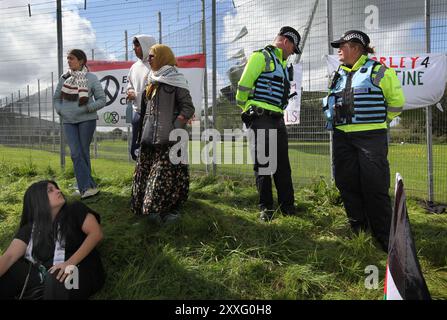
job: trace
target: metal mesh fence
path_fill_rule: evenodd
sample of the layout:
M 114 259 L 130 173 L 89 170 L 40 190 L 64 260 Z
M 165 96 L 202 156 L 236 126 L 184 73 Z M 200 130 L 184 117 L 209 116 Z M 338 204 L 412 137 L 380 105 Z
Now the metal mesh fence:
M 104 60 L 136 60 L 131 48 L 132 36 L 142 33 L 150 34 L 171 47 L 177 56 L 202 53 L 206 42 L 207 60 L 207 99 L 202 106 L 196 106 L 197 111 L 206 116 L 203 110 L 205 104 L 209 105 L 207 127 L 213 127 L 223 134 L 224 129 L 241 129 L 240 110 L 235 105 L 231 89 L 232 81 L 230 70 L 241 68 L 251 52 L 271 43 L 282 25 L 294 26 L 303 35 L 307 35 L 300 60 L 303 70 L 300 124 L 288 126 L 289 140 L 289 153 L 295 185 L 305 185 L 320 177 L 330 178 L 330 159 L 329 134 L 324 128 L 324 121 L 321 111 L 321 98 L 325 95 L 328 79 L 325 55 L 330 53 L 328 33 L 337 39 L 345 30 L 358 29 L 367 32 L 376 51 L 381 55 L 418 54 L 426 52 L 424 0 L 398 0 L 394 1 L 374 0 L 349 0 L 319 1 L 309 27 L 308 23 L 315 0 L 290 1 L 221 0 L 216 2 L 216 17 L 212 16 L 212 0 L 205 0 L 205 33 L 202 29 L 202 2 L 198 0 L 190 1 L 98 1 L 89 1 L 85 9 L 79 4 L 63 3 L 64 49 L 78 47 L 89 53 L 89 58 Z M 0 83 L 4 89 L 0 94 L 0 145 L 47 150 L 53 152 L 60 152 L 60 130 L 59 117 L 54 114 L 51 96 L 57 81 L 57 69 L 55 21 L 55 4 L 47 2 L 32 4 L 32 16 L 28 17 L 27 3 L 18 1 L 9 5 L 1 4 L 0 18 L 5 22 L 0 31 L 0 39 L 6 40 L 10 35 L 9 29 L 13 27 L 17 42 L 25 42 L 35 50 L 27 52 L 2 48 L 0 62 Z M 402 112 L 398 126 L 391 127 L 389 157 L 392 173 L 400 172 L 404 178 L 409 195 L 428 198 L 428 184 L 426 108 Z M 436 107 L 431 107 L 433 115 L 433 159 L 434 197 L 436 201 L 447 202 L 447 115 Z M 129 161 L 128 150 L 129 128 L 98 128 L 91 151 L 94 157 Z M 442 0 L 431 0 L 431 52 L 442 53 L 447 52 L 447 3 Z M 241 175 L 253 175 L 251 164 L 223 164 L 216 165 L 216 174 Z M 214 116 L 212 119 L 213 67 L 216 73 Z M 327 3 L 331 4 L 332 23 L 328 31 Z M 193 170 L 210 170 L 205 164 L 192 165 Z M 213 48 L 213 17 L 216 24 L 216 44 Z M 43 62 L 39 52 L 45 48 L 47 54 Z M 22 74 L 21 81 L 12 81 L 17 73 Z M 211 63 L 213 50 L 216 55 L 216 64 Z M 440 106 L 447 106 L 445 94 Z M 202 116 L 202 130 L 206 127 Z
M 310 181 L 321 176 L 330 178 L 329 136 L 324 129 L 324 122 L 321 112 L 321 98 L 326 90 L 328 77 L 324 55 L 330 53 L 328 39 L 326 1 L 320 1 L 311 25 L 301 58 L 303 69 L 301 111 L 300 124 L 288 127 L 289 139 L 289 152 L 295 184 L 306 184 Z M 426 52 L 424 1 L 332 1 L 332 37 L 337 38 L 346 31 L 354 29 L 366 30 L 377 53 L 382 55 L 419 54 Z M 238 1 L 232 9 L 222 4 L 218 14 L 227 17 L 223 26 L 217 49 L 218 57 L 222 67 L 221 73 L 231 68 L 228 57 L 242 48 L 247 56 L 255 49 L 261 48 L 270 43 L 282 25 L 292 25 L 303 35 L 314 1 L 300 1 L 299 4 L 288 1 L 265 2 L 251 1 Z M 425 108 L 402 112 L 400 124 L 390 129 L 389 159 L 393 178 L 395 172 L 400 172 L 404 178 L 409 194 L 427 199 L 428 184 L 426 122 Z M 433 154 L 434 198 L 438 201 L 447 201 L 446 163 L 445 158 L 446 114 L 433 106 Z M 446 24 L 447 4 L 441 1 L 431 1 L 431 52 L 446 52 Z M 235 123 L 237 113 L 227 108 L 218 113 L 217 123 Z M 245 26 L 249 33 L 243 38 L 233 42 L 235 36 Z M 222 76 L 219 83 L 221 88 L 228 84 L 229 79 Z M 227 172 L 241 173 L 240 169 L 226 168 Z M 252 174 L 249 167 L 243 173 Z M 227 44 L 232 45 L 232 50 L 228 50 Z M 377 9 L 377 17 L 372 13 Z M 440 104 L 445 105 L 445 97 Z M 219 51 L 219 45 L 225 48 Z
M 34 148 L 54 152 L 58 152 L 60 143 L 60 127 L 57 114 L 55 114 L 52 102 L 52 80 L 49 76 L 48 78 L 38 79 L 35 85 L 29 85 L 23 90 L 18 90 L 12 93 L 8 99 L 4 97 L 3 105 L 0 109 L 0 144 L 18 147 Z

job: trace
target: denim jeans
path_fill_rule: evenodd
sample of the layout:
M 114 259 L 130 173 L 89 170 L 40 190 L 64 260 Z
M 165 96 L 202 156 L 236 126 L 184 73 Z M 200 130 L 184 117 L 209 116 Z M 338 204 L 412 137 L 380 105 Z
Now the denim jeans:
M 90 146 L 96 127 L 96 120 L 91 120 L 78 123 L 64 123 L 64 129 L 66 136 L 66 140 L 69 146 L 75 174 L 79 190 L 81 194 L 90 188 L 95 188 L 96 185 L 91 175 Z
M 135 152 L 140 146 L 137 142 L 137 138 L 139 126 L 141 115 L 140 113 L 133 111 L 132 116 L 132 135 L 131 148 L 130 153 L 133 160 L 136 161 L 137 157 L 136 153 Z

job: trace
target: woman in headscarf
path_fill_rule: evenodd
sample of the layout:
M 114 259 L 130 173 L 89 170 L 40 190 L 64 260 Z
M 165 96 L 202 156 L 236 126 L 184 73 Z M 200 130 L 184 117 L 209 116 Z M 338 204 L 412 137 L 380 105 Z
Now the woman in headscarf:
M 189 174 L 187 164 L 170 160 L 170 148 L 177 142 L 168 140 L 172 130 L 184 128 L 189 120 L 193 117 L 195 109 L 192 102 L 186 78 L 176 69 L 176 59 L 171 49 L 167 45 L 158 44 L 151 47 L 149 55 L 149 61 L 151 69 L 148 79 L 148 83 L 142 104 L 142 113 L 143 117 L 138 136 L 141 146 L 141 150 L 135 171 L 132 189 L 131 210 L 138 215 L 146 215 L 160 222 L 172 221 L 179 217 L 178 212 L 179 206 L 188 198 L 189 184 Z M 179 156 L 177 151 L 175 157 Z

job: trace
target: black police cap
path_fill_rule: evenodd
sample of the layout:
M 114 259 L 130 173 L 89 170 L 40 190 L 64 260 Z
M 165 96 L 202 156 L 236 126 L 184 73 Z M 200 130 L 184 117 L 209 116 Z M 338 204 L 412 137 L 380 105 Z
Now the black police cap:
M 368 47 L 370 40 L 368 36 L 364 32 L 357 30 L 352 30 L 345 32 L 341 37 L 341 38 L 332 42 L 331 41 L 331 46 L 335 48 L 339 48 L 341 44 L 349 41 L 352 42 L 356 42 L 362 44 L 364 47 Z
M 300 48 L 299 50 L 299 45 L 301 38 L 300 34 L 293 28 L 289 26 L 285 26 L 281 28 L 278 34 L 279 35 L 286 37 L 291 41 L 294 43 L 294 51 L 296 54 L 300 54 L 301 52 Z

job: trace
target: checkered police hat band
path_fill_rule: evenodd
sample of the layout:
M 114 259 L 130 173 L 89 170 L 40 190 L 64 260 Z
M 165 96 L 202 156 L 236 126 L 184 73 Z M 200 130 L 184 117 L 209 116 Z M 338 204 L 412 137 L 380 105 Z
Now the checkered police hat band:
M 298 46 L 299 42 L 297 37 L 294 33 L 290 32 L 287 32 L 282 35 L 284 36 L 290 37 L 292 38 L 295 45 L 296 46 Z
M 357 33 L 351 33 L 353 34 L 349 34 L 342 38 L 346 41 L 348 41 L 355 38 L 356 39 L 360 40 L 363 45 L 366 46 L 366 43 L 362 35 Z

